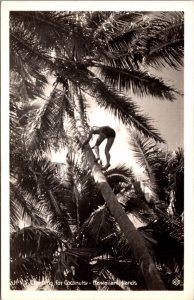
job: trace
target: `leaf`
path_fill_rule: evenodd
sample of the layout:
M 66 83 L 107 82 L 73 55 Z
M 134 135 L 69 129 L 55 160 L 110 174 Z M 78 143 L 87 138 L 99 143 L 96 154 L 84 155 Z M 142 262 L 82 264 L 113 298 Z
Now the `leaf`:
M 107 84 L 110 84 L 116 88 L 120 90 L 130 91 L 131 90 L 134 94 L 142 97 L 146 95 L 150 95 L 154 97 L 158 98 L 162 100 L 166 99 L 172 101 L 175 99 L 175 94 L 177 91 L 171 87 L 165 84 L 163 80 L 148 74 L 147 72 L 138 71 L 134 70 L 130 70 L 122 68 L 117 68 L 103 65 L 97 67 L 101 70 L 101 74 Z

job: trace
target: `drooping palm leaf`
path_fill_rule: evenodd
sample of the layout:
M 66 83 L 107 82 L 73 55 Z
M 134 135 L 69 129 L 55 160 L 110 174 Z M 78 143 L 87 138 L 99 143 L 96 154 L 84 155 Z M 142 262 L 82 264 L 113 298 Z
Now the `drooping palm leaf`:
M 169 179 L 169 162 L 171 157 L 171 153 L 164 148 L 159 148 L 158 145 L 151 142 L 147 139 L 146 139 L 136 134 L 135 135 L 132 142 L 132 146 L 134 150 L 134 154 L 137 159 L 140 166 L 144 168 L 146 176 L 150 179 L 145 183 L 154 193 L 156 198 L 160 199 L 160 203 L 163 213 L 166 213 L 167 207 L 166 207 L 169 203 L 169 197 L 171 189 Z M 179 182 L 183 182 L 182 180 Z M 183 200 L 183 195 L 182 198 Z
M 31 148 L 35 148 L 41 145 L 44 147 L 44 144 L 49 138 L 58 136 L 58 133 L 64 132 L 63 127 L 63 115 L 65 107 L 64 101 L 67 99 L 64 96 L 59 93 L 56 92 L 52 93 L 50 97 L 45 104 L 40 110 L 38 115 L 36 117 L 35 115 L 35 120 L 31 120 L 31 124 L 28 124 L 29 132 L 28 130 L 27 142 L 27 146 Z
M 100 24 L 96 30 L 95 29 L 94 36 L 96 37 L 100 36 L 104 38 L 112 45 L 118 42 L 118 44 L 122 42 L 124 40 L 125 43 L 129 42 L 129 33 L 134 24 L 138 24 L 138 23 L 142 18 L 143 14 L 140 12 L 125 12 L 127 11 L 118 12 L 108 11 L 110 12 L 106 12 L 106 16 L 104 13 L 105 18 L 104 16 L 103 22 L 99 22 Z
M 183 252 L 184 234 L 183 225 L 180 220 L 180 218 L 164 216 L 159 219 L 152 222 L 146 226 L 139 229 L 141 231 L 145 231 L 145 233 L 156 239 L 158 243 L 154 245 L 154 249 L 156 257 L 159 261 L 165 263 L 172 269 L 176 268 L 177 263 L 180 269 L 183 267 Z M 172 260 L 172 256 L 176 263 L 174 264 Z
M 67 189 L 65 187 L 60 181 L 60 176 L 57 171 L 57 166 L 49 161 L 48 158 L 43 158 L 38 151 L 36 156 L 32 155 L 26 159 L 20 167 L 18 174 L 18 181 L 21 181 L 21 184 L 24 190 L 28 191 L 34 197 L 36 197 L 38 206 L 42 208 L 44 214 L 47 218 L 47 222 L 51 224 L 57 230 L 66 237 L 71 237 L 71 232 L 70 225 L 72 222 L 72 218 L 71 213 L 69 207 L 73 206 L 72 205 L 72 201 Z
M 108 236 L 113 228 L 116 229 L 115 223 L 113 223 L 113 219 L 111 217 L 108 213 L 106 207 L 102 206 L 101 206 L 90 215 L 90 216 L 84 223 L 80 229 L 79 235 L 84 233 L 85 234 L 89 236 L 97 243 L 101 240 Z
M 76 25 L 76 16 L 75 12 L 71 12 L 49 11 L 41 11 L 37 12 L 33 11 L 15 11 L 11 13 L 11 24 L 20 26 L 24 28 L 29 31 L 37 30 L 37 36 L 42 34 L 45 30 L 49 28 L 49 34 L 51 38 L 57 35 L 62 37 L 62 33 L 68 36 L 73 33 L 74 37 L 81 38 L 76 34 L 76 30 L 79 26 L 78 22 Z M 53 43 L 57 41 L 52 40 Z M 79 12 L 76 14 L 79 15 Z M 13 29 L 14 31 L 14 26 Z
M 157 149 L 156 144 L 148 139 L 143 137 L 136 133 L 137 134 L 134 134 L 131 142 L 132 142 L 134 157 L 137 158 L 137 161 L 141 167 L 145 169 L 147 175 L 151 182 L 151 187 L 154 192 L 157 193 L 157 186 L 155 178 L 154 170 L 154 166 L 153 161 L 155 164 L 155 158 L 157 155 Z
M 46 228 L 34 227 L 30 226 L 17 231 L 12 233 L 10 239 L 10 257 L 11 261 L 10 266 L 10 277 L 12 284 L 10 289 L 23 289 L 30 281 L 35 279 L 38 280 L 44 280 L 46 277 L 52 279 L 52 275 L 55 269 L 53 261 L 55 252 L 62 247 L 61 242 L 59 238 L 55 232 L 50 230 Z M 22 285 L 17 284 L 13 284 L 18 282 Z
M 129 125 L 133 125 L 147 136 L 151 137 L 158 141 L 165 142 L 160 136 L 158 132 L 151 124 L 151 119 L 145 116 L 140 114 L 138 106 L 134 104 L 131 99 L 130 99 L 116 91 L 111 87 L 104 84 L 101 80 L 93 78 L 89 79 L 83 83 L 83 90 L 85 88 L 92 96 L 96 98 L 97 103 L 102 107 L 110 111 L 116 116 L 123 121 L 124 124 Z
M 31 221 L 34 225 L 45 226 L 47 221 L 43 218 L 41 210 L 38 208 L 37 201 L 33 198 L 31 194 L 24 190 L 16 184 L 10 182 L 10 218 L 11 228 L 14 229 L 17 225 L 18 227 L 18 222 L 22 220 L 22 219 L 26 214 L 29 218 L 30 216 Z
M 147 57 L 146 58 L 146 64 L 150 65 L 156 68 L 161 67 L 165 67 L 170 65 L 171 67 L 175 69 L 179 69 L 183 64 L 183 53 L 184 55 L 183 48 L 183 39 L 178 39 L 173 41 L 160 44 L 155 45 L 155 48 L 151 49 Z
M 53 255 L 58 249 L 58 247 L 62 247 L 61 242 L 57 233 L 47 228 L 29 226 L 18 231 L 12 233 L 10 241 L 11 241 L 11 250 L 10 255 L 12 259 L 15 259 L 19 256 L 24 256 L 22 257 L 28 256 L 33 254 L 40 255 L 46 252 L 47 252 L 48 256 L 48 257 Z
M 38 256 L 18 257 L 17 258 L 17 259 L 12 260 L 10 264 L 10 289 L 13 290 L 26 290 L 33 281 L 45 280 L 45 278 L 52 278 L 52 274 L 54 269 L 52 264 L 46 255 L 43 257 Z
M 139 18 L 125 26 L 123 26 L 123 33 L 122 31 L 114 38 L 114 32 L 109 42 L 110 44 L 110 50 L 117 55 L 112 60 L 111 66 L 117 66 L 121 65 L 129 68 L 133 65 L 136 69 L 143 64 L 145 67 L 147 64 L 157 68 L 162 66 L 166 67 L 169 66 L 173 68 L 178 69 L 183 63 L 184 32 L 184 16 L 182 12 L 160 12 L 142 13 L 141 11 Z
M 88 105 L 87 100 L 84 95 L 81 91 L 81 90 L 78 91 L 79 105 L 79 111 L 81 115 L 80 116 L 81 119 L 84 126 L 85 130 L 89 131 L 88 121 L 87 110 L 89 106 Z
M 115 180 L 115 182 L 122 182 L 122 178 L 124 183 L 130 182 L 128 181 L 134 176 L 132 168 L 129 168 L 123 164 L 122 164 L 108 170 L 106 172 L 107 179 L 111 181 L 111 179 Z
M 175 99 L 174 93 L 177 93 L 177 91 L 171 87 L 165 84 L 163 80 L 159 78 L 149 75 L 148 73 L 134 70 L 130 70 L 122 68 L 118 68 L 107 66 L 98 66 L 100 69 L 102 77 L 106 80 L 104 81 L 114 86 L 120 90 L 121 89 L 127 91 L 131 91 L 135 94 L 142 97 L 146 95 L 150 95 L 163 100 L 166 99 L 171 101 Z
M 150 37 L 152 37 L 152 41 L 150 38 L 148 53 L 145 60 L 146 63 L 155 67 L 168 66 L 173 68 L 178 69 L 178 67 L 183 66 L 184 46 L 184 16 L 182 12 L 170 12 L 166 13 L 162 13 L 154 18 L 152 22 L 152 28 L 150 31 Z
M 20 55 L 15 54 L 15 57 L 12 56 L 10 57 L 11 63 L 10 69 L 12 70 L 11 77 L 11 84 L 12 90 L 14 85 L 14 94 L 19 97 L 20 102 L 22 98 L 25 102 L 38 98 L 43 98 L 44 100 L 44 90 L 47 83 L 48 83 L 46 78 L 41 69 L 36 67 L 28 62 L 26 62 L 24 58 L 20 57 Z M 14 57 L 16 61 L 13 62 Z
M 51 69 L 55 68 L 55 66 L 52 61 L 51 57 L 46 50 L 39 46 L 36 42 L 36 41 L 31 40 L 29 43 L 29 39 L 23 37 L 20 32 L 18 33 L 10 33 L 10 47 L 11 51 L 10 54 L 12 58 L 14 63 L 18 62 L 17 57 L 18 55 L 21 61 L 27 62 L 32 66 L 39 68 L 45 69 L 49 68 Z

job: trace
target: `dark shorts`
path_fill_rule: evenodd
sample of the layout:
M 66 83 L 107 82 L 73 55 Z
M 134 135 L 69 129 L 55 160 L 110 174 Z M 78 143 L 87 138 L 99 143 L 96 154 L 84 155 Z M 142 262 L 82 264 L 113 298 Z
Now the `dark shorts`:
M 107 126 L 108 127 L 103 127 L 101 133 L 105 134 L 107 138 L 111 137 L 115 137 L 115 131 L 111 128 Z

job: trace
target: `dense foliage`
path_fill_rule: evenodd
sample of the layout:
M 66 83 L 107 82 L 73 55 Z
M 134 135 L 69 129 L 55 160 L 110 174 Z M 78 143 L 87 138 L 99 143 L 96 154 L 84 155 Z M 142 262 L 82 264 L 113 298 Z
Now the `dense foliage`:
M 140 97 L 149 96 L 163 100 L 174 101 L 179 92 L 169 85 L 162 79 L 150 74 L 150 69 L 166 67 L 177 69 L 183 65 L 184 21 L 183 14 L 179 12 L 152 13 L 140 12 L 40 12 L 24 12 L 12 11 L 10 15 L 10 201 L 11 289 L 23 289 L 33 280 L 41 281 L 39 289 L 44 289 L 44 281 L 53 289 L 119 290 L 128 289 L 142 290 L 147 288 L 139 268 L 139 262 L 134 260 L 130 246 L 125 239 L 114 218 L 110 215 L 103 198 L 97 188 L 80 147 L 80 132 L 76 122 L 78 113 L 86 134 L 89 128 L 88 105 L 92 98 L 102 107 L 118 117 L 125 125 L 133 137 L 130 141 L 134 156 L 144 171 L 144 182 L 140 182 L 132 169 L 125 166 L 118 166 L 105 172 L 107 180 L 126 213 L 134 216 L 142 222 L 142 226 L 138 230 L 144 238 L 167 289 L 181 289 L 183 285 L 183 233 L 184 157 L 182 149 L 172 152 L 161 146 L 164 140 L 150 118 L 141 113 L 139 108 L 134 102 L 131 96 L 136 95 Z M 65 164 L 52 163 L 51 153 L 66 149 Z M 150 198 L 145 195 L 144 186 L 150 189 Z M 22 221 L 28 224 L 22 228 L 18 227 Z M 76 283 L 68 286 L 68 281 Z

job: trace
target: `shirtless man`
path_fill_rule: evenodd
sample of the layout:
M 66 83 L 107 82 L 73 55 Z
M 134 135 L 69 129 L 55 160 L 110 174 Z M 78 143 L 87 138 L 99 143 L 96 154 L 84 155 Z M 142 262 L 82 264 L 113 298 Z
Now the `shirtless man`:
M 107 139 L 107 142 L 105 148 L 106 164 L 103 168 L 104 170 L 109 168 L 110 164 L 110 154 L 109 152 L 114 141 L 116 133 L 115 132 L 111 127 L 107 126 L 98 127 L 94 126 L 95 127 L 92 127 L 89 133 L 89 135 L 85 142 L 83 143 L 82 147 L 83 147 L 89 142 L 92 137 L 93 134 L 98 134 L 99 136 L 95 144 L 92 148 L 92 149 L 94 148 L 97 158 L 96 157 L 96 162 L 101 162 L 99 155 L 99 147 L 102 142 L 106 139 Z

